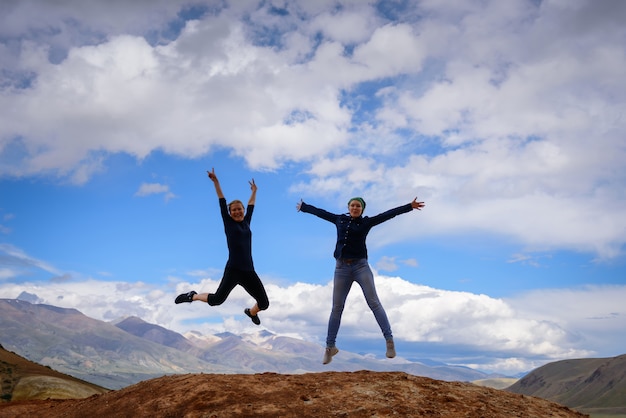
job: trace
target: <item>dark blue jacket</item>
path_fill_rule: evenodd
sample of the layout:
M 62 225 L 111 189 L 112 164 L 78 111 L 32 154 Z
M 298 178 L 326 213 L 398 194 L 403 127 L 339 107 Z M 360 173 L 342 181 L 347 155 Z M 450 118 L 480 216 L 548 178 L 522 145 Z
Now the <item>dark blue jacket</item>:
M 229 258 L 225 267 L 246 271 L 254 271 L 254 267 L 252 257 L 252 234 L 250 226 L 254 205 L 248 205 L 246 211 L 243 221 L 239 222 L 233 220 L 229 213 L 225 198 L 220 198 L 219 202 L 229 253 Z
M 317 207 L 302 202 L 300 208 L 302 212 L 309 213 L 335 224 L 337 231 L 337 240 L 334 255 L 335 259 L 354 259 L 367 258 L 366 238 L 371 228 L 384 222 L 398 215 L 412 211 L 413 209 L 410 203 L 387 211 L 372 217 L 364 216 L 353 218 L 346 214 L 333 214 Z

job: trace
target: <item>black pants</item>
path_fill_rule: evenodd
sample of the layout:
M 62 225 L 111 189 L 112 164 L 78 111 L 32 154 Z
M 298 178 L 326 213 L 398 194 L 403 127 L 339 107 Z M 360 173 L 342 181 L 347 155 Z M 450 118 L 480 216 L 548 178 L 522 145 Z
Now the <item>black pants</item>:
M 230 268 L 226 268 L 224 274 L 216 292 L 208 295 L 208 304 L 214 306 L 222 304 L 227 298 L 236 285 L 241 285 L 255 300 L 260 310 L 266 310 L 269 306 L 269 301 L 264 287 L 259 277 L 255 271 L 246 271 Z

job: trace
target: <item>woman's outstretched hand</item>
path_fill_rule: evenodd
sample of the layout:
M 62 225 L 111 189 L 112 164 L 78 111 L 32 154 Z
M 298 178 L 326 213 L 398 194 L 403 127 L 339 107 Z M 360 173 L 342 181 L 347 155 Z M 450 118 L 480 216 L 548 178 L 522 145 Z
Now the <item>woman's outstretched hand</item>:
M 214 169 L 213 167 L 211 172 L 207 171 L 208 177 L 214 182 L 218 181 L 217 180 L 217 177 L 215 173 Z
M 215 172 L 214 168 L 209 172 L 208 170 L 207 173 L 208 177 L 211 179 L 214 184 L 214 185 L 218 198 L 224 198 L 224 195 L 221 189 L 221 187 Z
M 301 198 L 300 203 L 299 201 L 296 205 L 296 208 L 298 212 L 301 210 L 301 206 L 303 202 Z
M 255 192 L 257 191 L 257 185 L 255 183 L 254 179 L 251 179 L 253 180 L 249 181 L 250 186 L 252 191 Z
M 425 205 L 425 203 L 423 202 L 418 202 L 416 197 L 411 203 L 412 208 L 414 209 L 421 210 Z

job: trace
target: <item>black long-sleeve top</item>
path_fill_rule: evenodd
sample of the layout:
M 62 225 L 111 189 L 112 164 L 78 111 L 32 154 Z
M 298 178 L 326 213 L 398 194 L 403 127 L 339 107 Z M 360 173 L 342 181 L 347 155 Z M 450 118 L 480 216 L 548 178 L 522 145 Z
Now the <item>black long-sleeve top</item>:
M 229 257 L 226 266 L 228 268 L 233 268 L 245 271 L 254 271 L 254 267 L 252 257 L 252 234 L 250 226 L 254 205 L 248 205 L 246 211 L 243 221 L 239 222 L 233 220 L 229 213 L 225 198 L 220 198 L 219 202 L 229 253 Z
M 300 208 L 301 212 L 310 213 L 320 218 L 335 224 L 337 231 L 337 240 L 335 250 L 333 255 L 337 259 L 352 259 L 367 258 L 366 236 L 372 228 L 398 215 L 412 211 L 413 209 L 410 203 L 387 211 L 372 217 L 365 216 L 361 216 L 354 218 L 346 214 L 333 214 L 317 207 L 302 202 Z

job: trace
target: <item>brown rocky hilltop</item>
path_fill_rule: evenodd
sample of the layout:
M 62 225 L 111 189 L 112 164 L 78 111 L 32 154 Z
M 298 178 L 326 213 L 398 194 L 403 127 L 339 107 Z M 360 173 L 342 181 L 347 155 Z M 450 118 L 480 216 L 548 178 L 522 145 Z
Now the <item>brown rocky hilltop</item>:
M 588 416 L 547 400 L 474 385 L 469 383 L 448 382 L 410 375 L 402 372 L 383 372 L 360 371 L 356 372 L 326 372 L 288 375 L 272 373 L 227 375 L 221 374 L 188 374 L 168 376 L 144 381 L 126 388 L 82 399 L 19 401 L 0 404 L 0 417 L 109 417 L 354 417 L 385 417 L 390 416 L 475 418 L 548 417 L 584 417 Z

